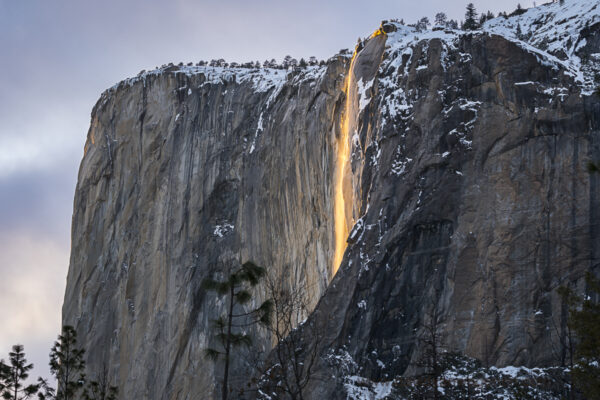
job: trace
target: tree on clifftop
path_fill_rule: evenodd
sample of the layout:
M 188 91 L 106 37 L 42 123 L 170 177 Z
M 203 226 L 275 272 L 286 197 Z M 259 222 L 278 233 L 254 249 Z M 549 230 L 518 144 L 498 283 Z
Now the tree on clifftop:
M 445 14 L 446 13 L 440 12 L 436 14 L 434 20 L 435 26 L 441 27 L 445 27 L 447 23 L 447 15 Z
M 473 3 L 469 3 L 466 8 L 465 19 L 464 23 L 462 28 L 465 30 L 475 30 L 479 28 L 479 25 L 477 21 L 477 13 L 475 7 Z
M 427 17 L 423 17 L 416 23 L 415 28 L 416 26 L 417 31 L 421 32 L 427 30 L 427 29 L 430 24 L 429 20 Z
M 238 331 L 242 328 L 257 324 L 269 325 L 271 323 L 272 301 L 268 299 L 257 308 L 247 311 L 243 310 L 242 306 L 249 303 L 252 297 L 249 289 L 257 285 L 265 273 L 265 269 L 250 262 L 246 262 L 232 273 L 224 280 L 206 279 L 203 283 L 204 289 L 215 292 L 219 295 L 227 297 L 227 312 L 212 322 L 216 332 L 215 336 L 222 349 L 207 348 L 204 353 L 215 361 L 219 358 L 224 358 L 224 369 L 222 387 L 222 399 L 226 400 L 229 393 L 228 381 L 231 352 L 234 347 L 251 346 L 251 337 L 244 331 Z M 236 322 L 242 320 L 241 324 Z

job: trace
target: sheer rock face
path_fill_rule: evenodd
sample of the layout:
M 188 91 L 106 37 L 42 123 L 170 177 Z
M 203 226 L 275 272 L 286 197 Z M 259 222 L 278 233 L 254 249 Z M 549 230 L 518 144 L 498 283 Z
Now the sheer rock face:
M 565 330 L 566 314 L 555 288 L 568 284 L 583 292 L 583 272 L 596 269 L 600 257 L 598 177 L 587 173 L 586 162 L 600 159 L 600 99 L 575 80 L 569 65 L 500 35 L 443 31 L 422 33 L 397 24 L 388 24 L 361 49 L 350 71 L 348 58 L 332 58 L 327 66 L 294 73 L 173 67 L 124 82 L 103 95 L 94 110 L 74 203 L 72 250 L 62 322 L 76 326 L 93 373 L 106 364 L 119 385 L 122 399 L 190 399 L 214 396 L 220 370 L 203 357 L 203 348 L 212 344 L 210 322 L 224 310 L 223 302 L 199 287 L 205 276 L 224 276 L 227 270 L 248 259 L 267 267 L 271 275 L 291 286 L 304 285 L 315 311 L 308 320 L 325 327 L 327 339 L 320 346 L 319 380 L 311 381 L 305 399 L 345 398 L 343 387 L 347 375 L 359 375 L 377 382 L 414 371 L 413 362 L 420 354 L 418 335 L 433 314 L 438 317 L 444 350 L 461 352 L 494 365 L 558 365 L 566 355 L 559 342 Z M 350 168 L 352 189 L 344 189 L 355 222 L 341 268 L 329 285 L 334 246 L 333 217 L 334 172 L 347 73 L 353 74 L 357 86 L 347 89 L 356 99 Z M 588 60 L 581 70 L 597 71 L 600 27 L 592 23 L 581 32 L 587 40 L 571 51 Z M 256 349 L 237 359 L 232 372 L 235 387 L 241 385 L 253 371 L 242 358 L 271 349 L 271 340 L 264 331 L 255 331 Z M 263 299 L 264 291 L 256 290 L 255 305 Z
M 239 70 L 237 78 L 212 68 L 174 68 L 159 74 L 149 74 L 123 83 L 105 93 L 94 109 L 74 203 L 71 262 L 63 310 L 64 322 L 76 327 L 93 373 L 105 363 L 119 383 L 121 399 L 196 399 L 196 393 L 213 393 L 216 381 L 213 363 L 203 356 L 204 347 L 213 346 L 210 322 L 225 310 L 222 300 L 201 290 L 201 281 L 208 276 L 222 279 L 227 270 L 249 260 L 268 268 L 271 278 L 282 280 L 291 286 L 304 285 L 313 307 L 322 294 L 330 278 L 333 233 L 331 229 L 332 197 L 331 175 L 334 167 L 335 124 L 341 102 L 347 59 L 332 60 L 327 68 L 315 68 L 286 78 L 286 71 L 254 72 Z M 258 332 L 257 349 L 265 351 L 272 346 L 265 332 Z M 231 373 L 245 379 L 251 371 L 239 361 Z M 264 300 L 260 289 L 255 296 L 254 305 Z

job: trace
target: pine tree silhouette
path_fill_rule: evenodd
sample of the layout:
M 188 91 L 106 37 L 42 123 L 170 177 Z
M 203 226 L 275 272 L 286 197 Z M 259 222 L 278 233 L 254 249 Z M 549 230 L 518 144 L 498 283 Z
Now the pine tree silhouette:
M 62 334 L 58 336 L 58 340 L 53 345 L 50 355 L 50 369 L 57 381 L 56 400 L 69 400 L 74 399 L 84 385 L 85 379 L 83 372 L 85 365 L 83 358 L 84 350 L 77 347 L 77 335 L 75 329 L 71 326 L 64 326 L 62 329 Z
M 268 300 L 264 302 L 257 308 L 247 312 L 235 310 L 248 303 L 252 298 L 249 288 L 257 285 L 265 273 L 265 269 L 250 262 L 246 262 L 222 281 L 210 279 L 206 279 L 203 283 L 204 289 L 215 292 L 222 296 L 226 296 L 228 305 L 226 314 L 212 321 L 216 332 L 215 337 L 223 349 L 218 350 L 213 348 L 205 348 L 205 354 L 215 361 L 219 358 L 224 358 L 224 369 L 222 387 L 222 399 L 227 400 L 229 388 L 228 386 L 229 370 L 232 348 L 251 345 L 251 337 L 244 332 L 234 332 L 234 319 L 244 319 L 243 327 L 259 323 L 267 325 L 271 323 L 272 301 Z
M 29 371 L 33 368 L 33 364 L 28 364 L 25 356 L 23 344 L 13 345 L 12 350 L 9 354 L 9 364 L 4 364 L 4 361 L 0 362 L 0 392 L 3 399 L 8 400 L 22 400 L 27 399 L 38 392 L 38 385 L 31 384 L 25 386 L 25 382 L 29 376 Z
M 475 7 L 473 3 L 469 3 L 466 8 L 465 19 L 465 21 L 463 25 L 463 29 L 466 30 L 475 30 L 479 28 L 479 25 L 477 21 L 477 13 Z

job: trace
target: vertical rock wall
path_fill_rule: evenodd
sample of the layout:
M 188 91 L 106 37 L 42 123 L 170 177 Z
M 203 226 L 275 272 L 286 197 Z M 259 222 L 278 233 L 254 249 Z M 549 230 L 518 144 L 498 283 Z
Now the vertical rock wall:
M 223 276 L 227 270 L 248 259 L 267 268 L 271 277 L 292 286 L 305 285 L 309 302 L 314 306 L 330 279 L 332 259 L 332 175 L 334 167 L 335 139 L 347 59 L 332 60 L 327 68 L 314 68 L 287 76 L 285 71 L 216 71 L 210 68 L 179 68 L 143 75 L 106 92 L 94 109 L 74 203 L 71 259 L 62 322 L 76 326 L 92 373 L 106 364 L 112 377 L 118 380 L 121 399 L 195 399 L 198 393 L 213 393 L 216 382 L 214 364 L 203 356 L 203 351 L 211 342 L 211 321 L 224 310 L 223 302 L 199 288 L 203 278 Z M 234 386 L 252 370 L 240 360 L 233 367 Z M 258 351 L 267 351 L 272 345 L 265 331 L 256 332 Z M 258 289 L 254 305 L 265 297 Z

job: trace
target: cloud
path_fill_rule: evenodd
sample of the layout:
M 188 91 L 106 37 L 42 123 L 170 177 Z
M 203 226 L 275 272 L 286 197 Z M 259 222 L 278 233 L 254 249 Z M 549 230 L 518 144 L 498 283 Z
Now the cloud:
M 48 377 L 48 354 L 53 340 L 60 330 L 60 310 L 64 291 L 69 252 L 69 247 L 43 237 L 24 234 L 15 234 L 11 232 L 0 232 L 0 274 L 2 278 L 2 286 L 0 292 L 0 319 L 2 323 L 0 334 L 0 357 L 4 358 L 10 350 L 11 346 L 18 343 L 24 344 L 29 360 L 35 363 L 36 367 L 35 373 Z
M 50 238 L 61 243 L 69 243 L 69 234 L 77 169 L 77 161 L 68 162 L 39 170 L 19 171 L 3 177 L 0 175 L 0 234 L 33 235 L 37 238 Z
M 69 248 L 61 244 L 43 238 L 5 233 L 0 233 L 0 266 L 3 278 L 2 303 L 7 306 L 3 308 L 3 328 L 0 334 L 3 339 L 8 337 L 14 340 L 27 337 L 44 336 L 58 332 L 56 328 L 60 326 L 60 320 L 56 318 L 56 304 L 60 304 L 63 295 L 68 259 Z M 43 323 L 49 320 L 54 322 L 49 324 Z M 30 296 L 32 292 L 39 296 Z
M 48 169 L 55 168 L 56 164 L 63 164 L 68 163 L 71 169 L 77 163 L 72 161 L 79 159 L 83 153 L 83 147 L 85 139 L 86 126 L 89 122 L 89 114 L 81 112 L 79 116 L 73 111 L 60 108 L 49 104 L 47 109 L 42 108 L 34 118 L 28 119 L 16 118 L 9 116 L 3 117 L 3 122 L 0 126 L 0 185 L 2 180 L 14 174 L 21 174 L 25 171 L 39 171 L 44 175 Z

